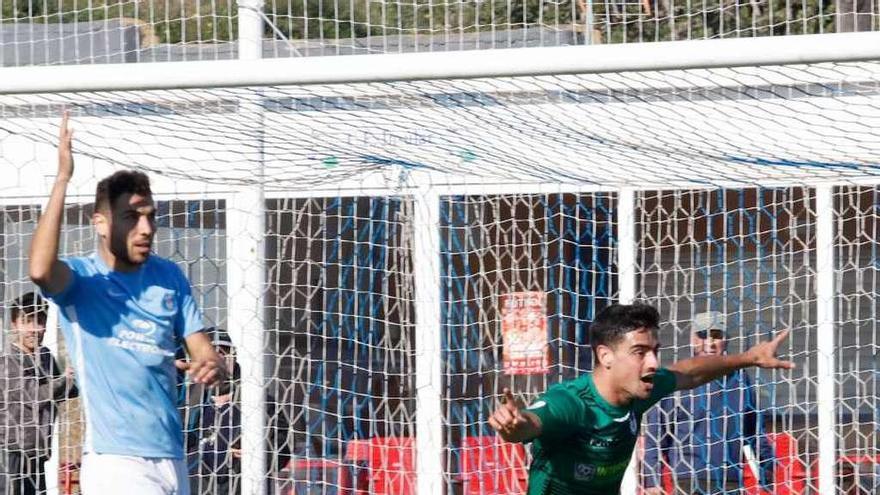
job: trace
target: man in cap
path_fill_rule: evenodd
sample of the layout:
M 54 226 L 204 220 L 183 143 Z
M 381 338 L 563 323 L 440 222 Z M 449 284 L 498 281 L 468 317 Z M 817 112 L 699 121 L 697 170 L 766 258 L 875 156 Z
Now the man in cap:
M 225 364 L 227 379 L 222 381 L 215 387 L 206 389 L 198 384 L 192 385 L 188 391 L 188 403 L 184 415 L 186 430 L 187 458 L 190 475 L 190 495 L 239 495 L 241 488 L 241 423 L 242 419 L 240 369 L 236 359 L 236 348 L 226 331 L 220 327 L 211 331 L 212 341 L 216 351 Z M 287 441 L 288 427 L 283 412 L 276 409 L 276 400 L 267 393 L 266 400 L 268 421 L 267 469 L 271 472 L 276 472 L 283 468 L 288 459 L 289 450 Z
M 646 495 L 657 495 L 666 493 L 661 486 L 662 465 L 667 464 L 671 471 L 675 495 L 693 495 L 739 494 L 743 487 L 743 467 L 747 461 L 746 451 L 759 452 L 758 461 L 760 482 L 763 487 L 771 487 L 774 465 L 772 445 L 761 432 L 751 380 L 745 370 L 738 370 L 696 388 L 663 399 L 658 406 L 650 410 L 646 419 L 645 454 L 642 466 L 643 482 Z M 720 356 L 726 354 L 728 337 L 725 314 L 715 311 L 696 314 L 691 326 L 690 345 L 694 356 Z

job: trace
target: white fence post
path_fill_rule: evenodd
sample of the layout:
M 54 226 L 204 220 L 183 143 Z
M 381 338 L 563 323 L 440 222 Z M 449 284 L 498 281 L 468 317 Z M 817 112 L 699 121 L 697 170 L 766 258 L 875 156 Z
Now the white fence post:
M 442 361 L 440 310 L 440 195 L 428 185 L 419 188 L 414 199 L 414 268 L 416 295 L 416 432 L 417 494 L 422 495 L 444 495 L 443 459 L 444 444 L 442 414 Z
M 635 191 L 631 188 L 622 188 L 618 193 L 617 218 L 618 232 L 617 261 L 619 284 L 618 302 L 622 304 L 630 304 L 634 301 L 636 293 L 636 255 L 635 222 Z M 620 495 L 636 495 L 638 488 L 638 452 L 639 448 L 637 444 L 621 485 Z
M 816 293 L 817 319 L 817 384 L 818 437 L 819 451 L 819 467 L 818 494 L 836 494 L 835 479 L 837 430 L 835 422 L 835 379 L 834 374 L 836 369 L 835 350 L 835 270 L 833 185 L 823 185 L 816 188 Z
M 242 469 L 241 487 L 243 495 L 263 495 L 266 491 L 266 460 L 265 369 L 264 337 L 265 329 L 265 253 L 264 244 L 266 211 L 262 184 L 263 160 L 261 155 L 251 163 L 256 183 L 239 187 L 228 199 L 226 211 L 228 306 L 228 331 L 236 346 L 241 373 Z M 260 15 L 263 5 L 262 0 L 245 0 L 238 3 L 239 33 L 239 60 L 253 60 L 261 58 L 263 21 Z M 262 132 L 262 103 L 258 95 L 253 99 L 242 103 L 241 112 L 255 117 L 246 120 L 258 141 Z

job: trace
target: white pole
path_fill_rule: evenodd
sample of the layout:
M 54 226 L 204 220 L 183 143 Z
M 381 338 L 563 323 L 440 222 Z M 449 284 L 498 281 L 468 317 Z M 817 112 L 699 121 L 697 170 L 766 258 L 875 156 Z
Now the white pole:
M 635 267 L 636 261 L 635 216 L 635 190 L 631 188 L 623 188 L 619 191 L 618 208 L 618 253 L 619 291 L 619 303 L 628 305 L 634 301 L 636 293 L 636 271 Z
M 440 195 L 426 184 L 414 195 L 414 268 L 417 330 L 416 339 L 416 439 L 417 491 L 418 495 L 444 495 L 443 463 L 442 382 L 442 359 L 440 313 L 440 239 L 439 233 L 440 217 Z
M 239 0 L 237 13 L 239 20 L 239 36 L 238 47 L 239 53 L 238 59 L 256 61 L 262 59 L 262 44 L 264 24 L 261 14 L 263 9 L 264 4 L 263 0 Z
M 47 495 L 57 495 L 60 493 L 58 476 L 59 470 L 61 453 L 60 444 L 60 430 L 61 420 L 60 415 L 54 419 L 52 427 L 51 454 L 44 467 L 46 482 Z M 43 345 L 50 350 L 51 354 L 60 362 L 58 322 L 58 307 L 53 303 L 48 305 L 48 310 Z M 62 369 L 61 372 L 65 373 L 67 369 Z M 46 211 L 44 206 L 42 211 Z
M 263 196 L 254 190 L 243 190 L 232 195 L 227 205 L 227 238 L 228 332 L 236 346 L 241 374 L 242 468 L 242 493 L 248 495 L 260 495 L 264 493 L 265 467 L 265 416 L 264 379 L 265 369 L 263 348 L 264 322 L 264 240 Z
M 635 191 L 631 188 L 622 188 L 618 194 L 617 218 L 618 232 L 618 245 L 617 252 L 618 260 L 619 294 L 618 299 L 621 304 L 630 304 L 634 301 L 636 293 L 636 272 L 635 268 L 636 256 L 635 221 Z M 635 495 L 638 490 L 638 443 L 632 454 L 630 463 L 625 473 L 619 495 Z
M 752 66 L 865 61 L 880 59 L 880 31 L 831 34 L 667 42 L 417 53 L 294 58 L 262 60 L 172 62 L 141 64 L 100 64 L 91 65 L 0 68 L 0 95 L 82 91 L 172 89 L 298 84 L 318 84 L 553 75 Z M 240 18 L 243 34 L 249 17 Z M 240 16 L 255 12 L 240 10 Z
M 236 344 L 241 375 L 242 467 L 241 479 L 242 495 L 263 495 L 266 491 L 266 439 L 265 390 L 264 319 L 265 263 L 264 259 L 265 207 L 262 186 L 263 160 L 261 156 L 245 165 L 253 168 L 255 184 L 243 186 L 230 195 L 226 211 L 228 310 L 228 332 Z M 262 20 L 259 14 L 262 8 L 261 0 L 239 1 L 239 57 L 243 60 L 259 59 L 262 54 Z M 246 116 L 246 121 L 256 140 L 260 139 L 263 124 L 261 102 L 257 99 L 243 101 L 240 112 Z
M 835 272 L 833 196 L 833 186 L 824 185 L 816 187 L 816 243 L 817 349 L 818 368 L 817 387 L 818 432 L 819 454 L 819 494 L 835 494 L 836 443 L 837 433 L 835 421 L 835 384 L 834 373 L 836 368 L 835 355 Z
M 585 6 L 586 10 L 585 15 L 586 27 L 585 40 L 584 44 L 589 45 L 593 45 L 593 32 L 595 24 L 594 14 L 593 7 L 593 0 L 585 0 Z

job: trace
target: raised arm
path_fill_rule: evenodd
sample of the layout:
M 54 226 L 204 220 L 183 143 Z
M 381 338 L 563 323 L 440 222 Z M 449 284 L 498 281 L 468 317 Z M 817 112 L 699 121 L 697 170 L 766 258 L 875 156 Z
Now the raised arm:
M 776 352 L 779 345 L 789 335 L 789 330 L 785 330 L 769 341 L 757 344 L 743 353 L 732 355 L 710 356 L 700 356 L 674 363 L 668 369 L 676 374 L 676 389 L 681 390 L 694 388 L 740 369 L 754 366 L 762 368 L 781 369 L 792 369 L 796 366 L 791 361 L 782 361 L 776 357 Z
M 61 224 L 64 212 L 64 206 L 67 187 L 73 174 L 74 166 L 72 151 L 72 131 L 68 126 L 69 113 L 65 111 L 61 124 L 58 151 L 58 170 L 48 203 L 40 218 L 31 243 L 29 261 L 29 276 L 33 282 L 48 294 L 56 294 L 64 290 L 70 282 L 71 276 L 69 267 L 58 259 L 58 249 Z
M 489 420 L 490 426 L 497 431 L 500 437 L 508 442 L 527 442 L 541 435 L 542 431 L 542 424 L 537 415 L 518 406 L 510 389 L 504 388 L 502 403 L 493 413 Z

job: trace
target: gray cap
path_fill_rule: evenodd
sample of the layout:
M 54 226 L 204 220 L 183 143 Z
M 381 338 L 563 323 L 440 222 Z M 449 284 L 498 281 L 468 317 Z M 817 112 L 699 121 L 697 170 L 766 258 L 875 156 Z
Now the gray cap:
M 708 312 L 699 313 L 694 316 L 692 324 L 692 332 L 696 333 L 696 332 L 712 330 L 719 330 L 727 334 L 726 322 L 726 318 L 723 313 L 715 311 L 710 311 Z

